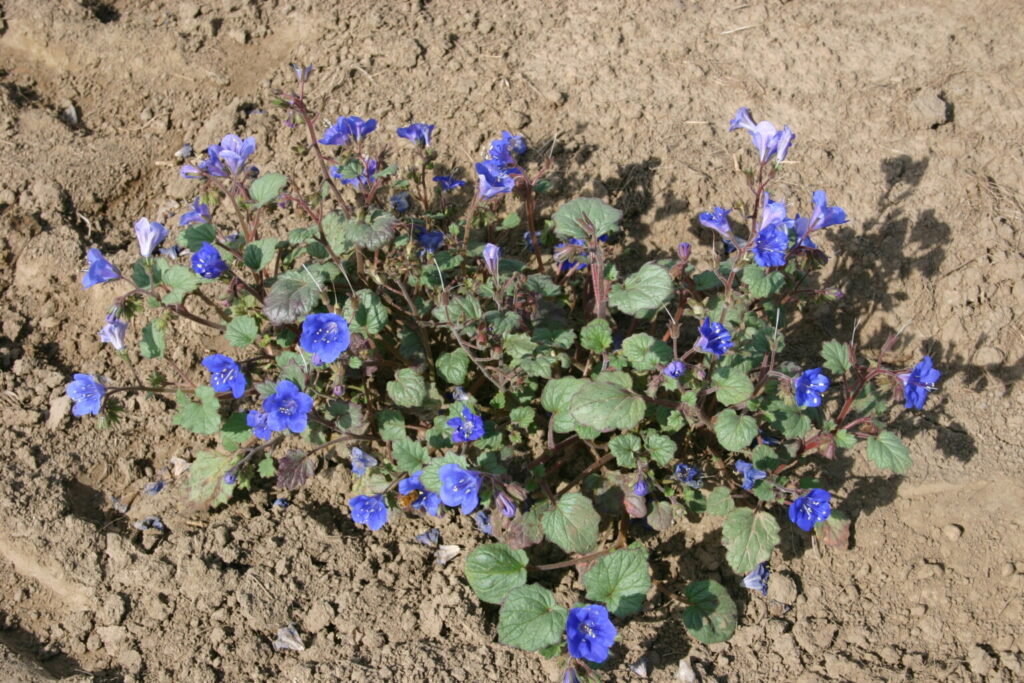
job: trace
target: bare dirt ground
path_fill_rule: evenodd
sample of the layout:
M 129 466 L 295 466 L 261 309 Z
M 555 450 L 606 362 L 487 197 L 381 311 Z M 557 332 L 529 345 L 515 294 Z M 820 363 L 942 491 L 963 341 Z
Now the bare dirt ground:
M 859 456 L 836 463 L 833 476 L 855 525 L 851 550 L 810 549 L 794 535 L 775 553 L 771 599 L 741 594 L 741 624 L 732 642 L 708 648 L 686 637 L 677 613 L 658 602 L 623 628 L 611 662 L 612 680 L 631 680 L 627 664 L 646 654 L 654 681 L 673 680 L 680 660 L 690 660 L 706 680 L 1021 680 L 1024 675 L 1024 358 L 1022 233 L 1024 229 L 1024 6 L 1015 0 L 627 2 L 354 2 L 210 0 L 3 0 L 0 25 L 0 446 L 0 677 L 4 680 L 197 681 L 546 681 L 556 673 L 544 659 L 495 644 L 496 611 L 479 605 L 464 582 L 459 558 L 442 570 L 412 538 L 425 525 L 403 519 L 370 541 L 342 512 L 349 475 L 344 467 L 328 468 L 282 512 L 265 491 L 209 515 L 186 508 L 174 487 L 153 498 L 136 495 L 175 456 L 190 457 L 191 445 L 158 402 L 132 403 L 124 426 L 109 432 L 70 417 L 62 387 L 73 371 L 122 376 L 128 371 L 95 338 L 110 293 L 79 287 L 85 248 L 96 244 L 120 263 L 131 259 L 135 218 L 174 218 L 191 197 L 172 156 L 186 140 L 201 149 L 229 132 L 257 135 L 260 167 L 287 169 L 294 138 L 270 103 L 274 89 L 289 87 L 288 61 L 313 62 L 325 119 L 347 114 L 378 117 L 385 130 L 419 119 L 439 123 L 439 148 L 467 167 L 503 128 L 525 133 L 536 147 L 550 144 L 561 167 L 560 195 L 598 194 L 624 209 L 635 250 L 669 251 L 681 240 L 699 241 L 696 213 L 742 193 L 733 158 L 749 141 L 725 127 L 739 105 L 798 132 L 781 191 L 795 203 L 822 186 L 853 220 L 821 241 L 835 255 L 828 280 L 848 293 L 837 314 L 819 318 L 822 329 L 878 345 L 885 332 L 906 327 L 901 348 L 909 360 L 929 352 L 944 375 L 927 411 L 903 416 L 898 425 L 916 463 L 907 477 L 881 476 Z M 678 530 L 654 556 L 666 576 L 708 575 L 737 585 L 712 543 Z M 294 621 L 308 648 L 302 653 L 273 651 L 274 632 Z M 478 539 L 465 520 L 448 520 L 442 528 L 445 541 L 471 547 Z M 160 513 L 170 532 L 137 532 L 130 521 Z M 127 518 L 111 509 L 110 494 L 129 503 Z

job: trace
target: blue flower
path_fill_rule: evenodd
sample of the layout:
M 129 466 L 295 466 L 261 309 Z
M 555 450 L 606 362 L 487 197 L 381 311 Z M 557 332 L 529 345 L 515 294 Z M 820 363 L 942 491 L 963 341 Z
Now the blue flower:
M 811 218 L 797 216 L 795 220 L 795 232 L 799 246 L 817 250 L 817 246 L 810 240 L 810 233 L 817 230 L 847 222 L 847 216 L 842 208 L 827 205 L 826 194 L 824 190 L 818 190 L 813 193 L 812 201 L 813 207 Z
M 215 279 L 225 272 L 228 267 L 217 249 L 208 242 L 203 242 L 201 248 L 193 254 L 191 261 L 192 269 L 200 276 L 207 279 Z
M 451 191 L 463 187 L 467 182 L 463 180 L 459 180 L 449 176 L 438 175 L 433 177 L 433 181 L 438 184 L 442 191 Z
M 301 392 L 295 384 L 288 380 L 281 380 L 276 387 L 276 392 L 264 400 L 262 406 L 263 410 L 267 415 L 267 425 L 273 431 L 280 431 L 289 430 L 297 434 L 301 433 L 307 428 L 307 415 L 312 408 L 313 404 L 312 398 Z
M 435 547 L 439 544 L 440 538 L 440 530 L 436 528 L 432 528 L 425 532 L 418 534 L 414 537 L 417 542 L 430 547 Z
M 830 493 L 822 489 L 814 488 L 805 495 L 797 498 L 789 506 L 788 513 L 790 520 L 804 531 L 811 531 L 816 523 L 826 520 L 831 514 Z
M 124 349 L 124 343 L 127 326 L 127 322 L 121 320 L 114 315 L 108 315 L 106 318 L 106 323 L 99 332 L 99 337 L 102 342 L 111 344 L 115 350 L 120 351 Z
M 369 468 L 376 466 L 378 464 L 378 460 L 361 449 L 357 447 L 353 447 L 350 452 L 351 454 L 351 466 L 353 473 L 357 476 L 364 476 Z
M 500 139 L 493 140 L 490 145 L 488 155 L 488 159 L 499 162 L 501 165 L 509 167 L 516 165 L 516 157 L 525 153 L 527 148 L 526 144 L 522 136 L 513 135 L 507 131 L 503 131 Z
M 262 410 L 253 409 L 248 411 L 246 421 L 247 424 L 251 429 L 255 437 L 262 440 L 267 440 L 271 438 L 272 432 L 268 424 L 268 414 Z
M 490 514 L 486 510 L 481 508 L 474 513 L 472 517 L 479 531 L 486 535 L 492 535 L 493 527 Z
M 501 254 L 501 248 L 497 245 L 488 242 L 484 247 L 483 252 L 483 257 L 486 268 L 491 275 L 495 275 L 497 273 Z
M 689 487 L 698 490 L 702 487 L 703 479 L 703 475 L 699 469 L 688 464 L 680 463 L 675 466 L 672 478 Z
M 401 192 L 390 197 L 390 203 L 395 212 L 401 214 L 409 210 L 410 206 L 410 194 L 407 192 Z
M 255 151 L 256 144 L 255 137 L 249 137 L 243 140 L 238 136 L 231 133 L 223 137 L 220 144 L 210 145 L 207 149 L 208 159 L 199 163 L 199 170 L 212 176 L 223 177 L 236 174 L 243 169 L 246 161 Z M 182 174 L 184 177 L 186 167 L 182 167 Z
M 388 520 L 388 509 L 381 494 L 369 496 L 363 495 L 353 497 L 349 502 L 351 516 L 354 522 L 368 526 L 373 531 L 378 531 Z
M 771 225 L 761 229 L 757 234 L 752 249 L 755 262 L 761 267 L 784 266 L 786 262 L 786 253 L 788 249 L 789 233 L 782 225 Z
M 400 495 L 407 497 L 417 494 L 410 504 L 410 508 L 422 511 L 433 516 L 440 516 L 440 509 L 441 499 L 438 494 L 428 491 L 422 484 L 420 479 L 424 470 L 418 470 L 398 483 L 398 491 Z
M 446 424 L 455 430 L 451 437 L 453 443 L 467 442 L 476 440 L 484 436 L 484 426 L 482 418 L 472 413 L 467 407 L 463 407 L 462 412 L 462 418 L 457 417 L 449 419 Z
M 334 362 L 339 356 L 349 348 L 350 340 L 350 334 L 347 322 L 343 317 L 332 313 L 315 313 L 307 316 L 303 322 L 299 343 L 301 348 L 308 353 L 313 354 L 313 363 L 317 365 Z
M 421 247 L 424 252 L 434 253 L 444 244 L 445 238 L 444 232 L 439 231 L 427 231 L 422 226 L 418 226 L 413 233 L 416 241 Z
M 454 463 L 449 463 L 441 466 L 438 472 L 441 483 L 440 498 L 444 504 L 453 507 L 460 507 L 462 514 L 467 515 L 471 514 L 479 504 L 479 493 L 482 480 L 481 475 L 475 472 L 466 470 Z
M 817 407 L 821 405 L 823 393 L 830 387 L 830 380 L 818 367 L 803 372 L 795 381 L 796 402 L 799 407 Z
M 505 517 L 510 519 L 515 517 L 517 510 L 517 505 L 511 497 L 503 491 L 502 491 L 497 494 L 496 501 L 501 512 Z
M 617 635 L 617 630 L 611 622 L 606 608 L 601 605 L 586 605 L 588 606 L 574 608 L 569 611 L 566 628 L 569 655 L 574 658 L 583 659 L 600 664 L 606 660 Z
M 587 264 L 581 257 L 585 251 L 575 247 L 585 247 L 586 243 L 582 239 L 576 238 L 569 238 L 569 242 L 556 244 L 553 250 L 553 255 L 556 262 L 560 262 L 560 272 L 564 273 L 576 270 L 586 270 Z M 598 239 L 602 242 L 607 242 L 609 235 L 605 234 Z M 527 233 L 524 237 L 532 250 L 532 244 Z M 580 258 L 579 262 L 572 260 L 574 258 Z
M 672 378 L 678 378 L 682 377 L 686 370 L 686 364 L 679 360 L 674 360 L 667 364 L 662 373 L 666 376 Z
M 710 352 L 720 357 L 726 353 L 727 349 L 732 348 L 733 344 L 731 335 L 727 329 L 720 323 L 711 321 L 707 316 L 699 327 L 700 336 L 695 344 L 695 348 L 704 352 Z
M 144 494 L 153 496 L 159 494 L 165 487 L 165 483 L 162 479 L 147 483 L 144 487 L 142 491 Z
M 633 493 L 638 496 L 642 497 L 647 495 L 649 488 L 645 478 L 641 475 L 636 482 L 633 487 Z
M 152 222 L 144 217 L 134 223 L 134 228 L 140 248 L 140 252 L 143 257 L 150 257 L 156 248 L 166 237 L 168 232 L 164 225 L 156 222 Z
M 351 139 L 357 142 L 376 129 L 376 119 L 370 119 L 365 121 L 361 118 L 356 116 L 343 116 L 338 118 L 335 124 L 328 128 L 324 135 L 318 142 L 325 145 L 346 145 Z
M 364 169 L 361 175 L 351 178 L 344 177 L 339 166 L 331 166 L 329 170 L 330 176 L 336 178 L 344 185 L 349 185 L 354 186 L 358 190 L 369 184 L 375 180 L 375 174 L 378 168 L 378 162 L 374 159 L 368 158 L 364 160 Z
M 703 212 L 699 214 L 699 221 L 703 226 L 719 232 L 724 238 L 731 238 L 731 229 L 729 225 L 727 217 L 731 210 L 727 210 L 720 207 L 714 207 L 712 212 Z
M 902 373 L 897 376 L 903 381 L 905 400 L 905 409 L 922 409 L 931 391 L 935 388 L 934 383 L 939 379 L 941 372 L 933 368 L 931 356 L 926 356 L 908 373 Z
M 211 222 L 211 214 L 209 208 L 206 204 L 201 203 L 200 198 L 196 197 L 191 205 L 192 209 L 184 214 L 179 219 L 179 226 L 187 226 L 193 224 L 202 224 Z
M 742 581 L 743 586 L 751 590 L 759 591 L 766 596 L 768 592 L 767 584 L 770 573 L 767 569 L 766 564 L 762 562 L 758 564 L 755 568 L 744 577 Z
M 751 463 L 743 460 L 737 460 L 735 464 L 735 470 L 742 475 L 743 479 L 742 484 L 742 488 L 746 490 L 751 490 L 757 481 L 766 478 L 767 473 L 754 467 Z
M 742 107 L 737 112 L 735 116 L 730 122 L 730 132 L 739 128 L 747 130 L 750 134 L 754 145 L 758 150 L 761 162 L 767 162 L 772 156 L 776 156 L 778 162 L 783 162 L 796 135 L 787 125 L 779 132 L 771 122 L 765 121 L 755 124 L 748 108 Z
M 88 268 L 82 280 L 83 288 L 87 289 L 94 285 L 122 278 L 119 270 L 105 259 L 99 249 L 94 248 L 90 248 L 87 253 Z
M 430 147 L 430 139 L 435 126 L 431 124 L 415 123 L 405 127 L 401 127 L 397 129 L 398 136 L 409 140 L 417 144 L 420 144 L 426 147 Z
M 98 415 L 102 405 L 102 400 L 106 392 L 106 387 L 95 376 L 77 373 L 73 377 L 73 381 L 66 385 L 66 392 L 75 404 L 72 410 L 74 416 L 79 417 L 89 414 Z
M 476 163 L 475 167 L 477 171 L 481 197 L 486 200 L 498 195 L 511 192 L 515 186 L 515 179 L 514 174 L 518 174 L 518 169 L 505 167 L 501 162 L 493 160 Z
M 234 398 L 241 398 L 245 391 L 247 384 L 246 378 L 236 361 L 224 354 L 212 354 L 201 361 L 202 365 L 211 373 L 211 386 L 217 392 L 231 391 Z

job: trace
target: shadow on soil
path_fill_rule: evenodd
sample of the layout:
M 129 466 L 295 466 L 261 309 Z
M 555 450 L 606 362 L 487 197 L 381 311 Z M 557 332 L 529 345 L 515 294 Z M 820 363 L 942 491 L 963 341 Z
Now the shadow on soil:
M 119 669 L 113 668 L 92 672 L 83 669 L 76 660 L 62 652 L 50 650 L 32 633 L 17 626 L 0 628 L 0 643 L 15 655 L 30 663 L 35 663 L 56 679 L 85 674 L 92 677 L 93 683 L 122 683 L 125 679 Z M 12 624 L 12 617 L 0 611 L 0 624 Z

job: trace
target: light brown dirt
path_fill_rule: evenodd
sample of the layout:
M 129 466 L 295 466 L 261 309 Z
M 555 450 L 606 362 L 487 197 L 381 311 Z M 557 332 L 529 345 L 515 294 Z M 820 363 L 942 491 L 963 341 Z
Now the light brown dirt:
M 314 62 L 324 118 L 353 114 L 378 117 L 384 130 L 421 119 L 439 123 L 438 147 L 467 167 L 501 129 L 522 130 L 537 148 L 550 144 L 561 167 L 560 197 L 597 193 L 625 210 L 635 253 L 671 251 L 679 240 L 700 241 L 695 214 L 742 193 L 733 157 L 748 141 L 725 127 L 738 106 L 795 129 L 799 141 L 779 192 L 802 204 L 821 186 L 853 219 L 821 241 L 835 255 L 828 280 L 848 293 L 837 314 L 817 318 L 823 330 L 877 346 L 886 332 L 903 328 L 907 358 L 931 353 L 944 378 L 927 411 L 901 417 L 897 428 L 910 443 L 916 466 L 906 477 L 881 476 L 859 456 L 835 464 L 832 476 L 855 523 L 852 550 L 811 549 L 792 534 L 774 557 L 771 600 L 741 594 L 742 622 L 732 642 L 707 648 L 686 637 L 677 613 L 658 603 L 623 628 L 611 662 L 611 679 L 630 680 L 627 664 L 646 654 L 655 681 L 670 681 L 684 659 L 708 680 L 1022 680 L 1024 608 L 1024 332 L 1021 325 L 1024 212 L 1024 6 L 1014 0 L 665 2 L 440 2 L 367 3 L 117 0 L 4 0 L 0 14 L 0 396 L 5 447 L 0 448 L 0 679 L 19 680 L 72 677 L 104 681 L 545 680 L 555 673 L 541 658 L 495 644 L 496 611 L 478 604 L 462 578 L 460 558 L 441 570 L 411 537 L 426 526 L 407 518 L 370 540 L 343 514 L 346 468 L 328 468 L 282 512 L 263 491 L 210 516 L 183 508 L 175 488 L 143 501 L 137 491 L 175 456 L 189 457 L 192 446 L 157 402 L 133 402 L 125 425 L 109 432 L 70 417 L 62 385 L 75 370 L 131 378 L 95 338 L 110 292 L 78 286 L 85 248 L 96 244 L 121 264 L 131 261 L 133 220 L 178 216 L 191 187 L 177 178 L 173 154 L 186 140 L 201 148 L 230 131 L 257 135 L 261 168 L 288 169 L 294 137 L 269 105 L 274 89 L 289 87 L 288 61 Z M 657 569 L 674 579 L 710 575 L 736 586 L 712 539 L 676 533 L 655 555 Z M 273 651 L 274 632 L 294 621 L 308 648 L 300 653 Z M 473 545 L 477 534 L 461 519 L 443 526 L 445 542 Z M 161 513 L 171 533 L 136 532 L 128 521 Z M 126 519 L 110 507 L 112 493 L 130 505 Z

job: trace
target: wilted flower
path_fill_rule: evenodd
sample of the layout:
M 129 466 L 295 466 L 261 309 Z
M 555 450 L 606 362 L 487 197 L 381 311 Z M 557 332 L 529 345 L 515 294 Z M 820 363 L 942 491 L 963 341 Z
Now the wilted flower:
M 767 585 L 770 572 L 767 569 L 766 564 L 762 562 L 758 564 L 755 568 L 744 577 L 742 581 L 742 585 L 747 588 L 753 590 L 760 591 L 763 595 L 767 595 L 768 591 Z
M 354 447 L 350 449 L 351 459 L 351 466 L 353 474 L 357 476 L 364 476 L 368 468 L 372 468 L 378 464 L 378 460 L 361 449 L 362 448 Z
M 209 223 L 211 220 L 211 215 L 208 205 L 201 203 L 200 197 L 196 197 L 192 203 L 192 209 L 184 214 L 179 219 L 179 226 L 187 226 L 193 224 L 198 224 Z
M 743 479 L 742 484 L 742 488 L 746 490 L 751 490 L 756 482 L 766 477 L 767 473 L 754 467 L 751 463 L 743 460 L 737 460 L 734 466 L 736 471 L 742 475 Z
M 115 350 L 120 351 L 124 349 L 124 344 L 127 326 L 127 322 L 120 319 L 114 315 L 108 315 L 106 318 L 106 323 L 99 332 L 99 337 L 102 342 L 111 344 Z
M 465 185 L 467 181 L 456 179 L 450 176 L 437 175 L 433 177 L 433 181 L 438 184 L 438 185 L 442 191 L 451 191 L 459 188 Z
M 786 125 L 780 132 L 768 120 L 755 124 L 747 107 L 742 107 L 737 112 L 735 116 L 730 122 L 730 132 L 741 127 L 750 133 L 754 146 L 758 150 L 761 163 L 768 161 L 772 156 L 776 156 L 778 162 L 784 161 L 795 136 L 792 130 Z
M 248 411 L 246 420 L 247 424 L 251 429 L 254 436 L 262 440 L 267 440 L 271 438 L 272 432 L 268 424 L 268 414 L 262 410 L 253 409 Z
M 156 248 L 166 237 L 168 233 L 167 229 L 161 224 L 157 222 L 152 222 L 144 217 L 137 220 L 134 224 L 134 228 L 138 241 L 141 255 L 147 258 L 151 256 Z
M 703 475 L 699 469 L 688 464 L 680 463 L 675 466 L 672 478 L 689 487 L 695 489 L 701 489 L 703 481 Z
M 483 249 L 483 255 L 485 266 L 490 274 L 493 275 L 497 274 L 501 253 L 501 248 L 497 245 L 488 242 Z

